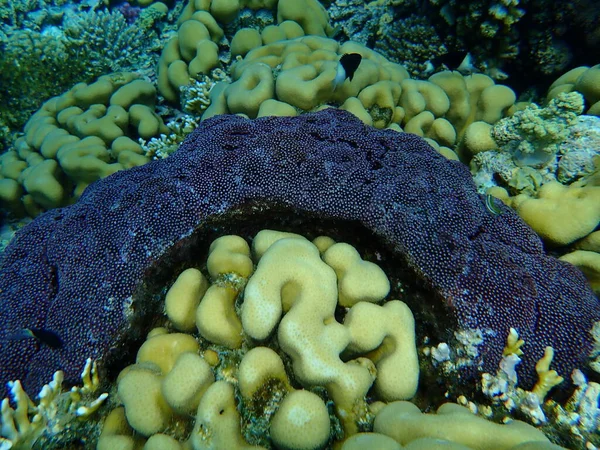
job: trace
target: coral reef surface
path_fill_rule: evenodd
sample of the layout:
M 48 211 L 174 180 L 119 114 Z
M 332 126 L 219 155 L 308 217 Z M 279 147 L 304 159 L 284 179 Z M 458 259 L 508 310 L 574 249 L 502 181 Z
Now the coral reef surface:
M 483 370 L 493 370 L 498 365 L 510 327 L 515 328 L 526 342 L 519 374 L 524 385 L 531 384 L 535 364 L 548 345 L 556 349 L 555 368 L 563 376 L 582 365 L 593 344 L 589 331 L 600 316 L 600 304 L 577 269 L 544 254 L 540 238 L 513 212 L 499 203 L 491 210 L 475 188 L 467 168 L 438 154 L 419 136 L 368 127 L 350 113 L 331 109 L 294 118 L 262 118 L 254 121 L 225 115 L 205 121 L 171 157 L 112 175 L 88 187 L 77 204 L 44 213 L 17 234 L 0 259 L 0 332 L 3 336 L 28 327 L 43 328 L 57 333 L 65 344 L 57 350 L 30 340 L 0 341 L 0 381 L 3 387 L 9 380 L 20 379 L 28 392 L 40 388 L 58 367 L 65 371 L 65 380 L 76 380 L 83 361 L 89 357 L 106 361 L 114 352 L 122 356 L 132 338 L 131 321 L 144 306 L 131 299 L 142 278 L 162 254 L 174 247 L 184 253 L 181 242 L 209 219 L 221 216 L 231 224 L 244 213 L 288 210 L 314 217 L 359 223 L 405 259 L 410 267 L 441 299 L 460 328 L 480 329 L 484 337 L 479 354 Z

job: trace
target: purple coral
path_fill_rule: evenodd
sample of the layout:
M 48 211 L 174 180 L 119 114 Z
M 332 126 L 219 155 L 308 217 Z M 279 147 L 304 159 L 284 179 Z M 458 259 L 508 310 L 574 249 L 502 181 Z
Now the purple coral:
M 535 362 L 548 344 L 556 349 L 555 367 L 563 376 L 582 364 L 592 345 L 589 329 L 600 316 L 600 306 L 578 269 L 545 255 L 539 239 L 514 213 L 504 207 L 502 215 L 491 214 L 476 191 L 468 170 L 459 163 L 446 160 L 417 136 L 366 127 L 350 113 L 330 109 L 294 118 L 263 118 L 253 121 L 234 116 L 221 116 L 205 121 L 170 158 L 114 174 L 90 186 L 77 204 L 42 215 L 16 235 L 0 262 L 0 333 L 4 336 L 24 327 L 49 328 L 63 337 L 65 348 L 55 350 L 27 341 L 0 341 L 0 383 L 19 378 L 30 391 L 37 388 L 60 367 L 71 380 L 76 378 L 86 357 L 102 358 L 119 345 L 126 334 L 132 293 L 154 261 L 211 217 L 229 215 L 254 199 L 264 205 L 284 205 L 314 216 L 359 222 L 387 242 L 446 303 L 460 326 L 493 330 L 482 348 L 483 368 L 495 370 L 510 327 L 515 327 L 526 342 L 520 372 L 531 382 Z
M 142 9 L 138 6 L 132 6 L 129 2 L 125 1 L 115 7 L 119 11 L 120 11 L 123 16 L 126 20 L 128 25 L 132 25 L 136 21 L 140 14 Z

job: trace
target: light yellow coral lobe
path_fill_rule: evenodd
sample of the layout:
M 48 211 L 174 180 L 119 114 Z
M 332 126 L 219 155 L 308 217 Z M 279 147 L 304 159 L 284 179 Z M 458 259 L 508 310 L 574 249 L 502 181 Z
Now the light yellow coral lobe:
M 491 435 L 500 437 L 506 450 L 520 442 L 548 442 L 542 434 L 526 424 L 497 425 L 476 417 L 455 405 L 445 405 L 435 414 L 422 414 L 414 404 L 400 401 L 412 398 L 418 389 L 419 371 L 414 318 L 405 302 L 386 299 L 391 287 L 383 271 L 375 263 L 364 260 L 352 246 L 321 236 L 312 242 L 297 234 L 264 229 L 254 237 L 251 248 L 240 236 L 223 236 L 211 245 L 207 264 L 212 284 L 203 292 L 197 288 L 205 283 L 199 270 L 190 268 L 180 274 L 167 294 L 168 299 L 184 298 L 167 308 L 167 325 L 179 331 L 184 311 L 196 319 L 199 338 L 165 328 L 155 328 L 139 351 L 136 364 L 125 369 L 118 378 L 118 396 L 124 407 L 110 416 L 98 447 L 104 449 L 110 443 L 132 449 L 136 441 L 130 428 L 148 438 L 147 447 L 165 445 L 167 449 L 257 449 L 245 427 L 260 426 L 263 440 L 281 449 L 319 449 L 330 445 L 335 423 L 342 427 L 344 450 L 377 443 L 382 448 L 429 448 L 435 438 L 443 448 L 489 448 Z M 186 442 L 177 431 L 195 410 L 194 429 Z M 357 433 L 375 417 L 375 433 Z M 346 311 L 342 323 L 335 318 L 339 307 Z M 248 424 L 246 414 L 261 413 Z M 241 310 L 233 301 L 242 294 Z M 367 402 L 367 394 L 375 401 Z

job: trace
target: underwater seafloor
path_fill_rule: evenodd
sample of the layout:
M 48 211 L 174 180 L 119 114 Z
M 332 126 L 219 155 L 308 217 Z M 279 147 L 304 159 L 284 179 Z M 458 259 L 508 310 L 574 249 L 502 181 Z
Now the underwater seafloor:
M 0 399 L 0 449 L 209 449 L 262 448 L 299 449 L 595 449 L 600 447 L 600 73 L 600 3 L 590 0 L 559 2 L 543 0 L 241 0 L 139 1 L 0 0 Z

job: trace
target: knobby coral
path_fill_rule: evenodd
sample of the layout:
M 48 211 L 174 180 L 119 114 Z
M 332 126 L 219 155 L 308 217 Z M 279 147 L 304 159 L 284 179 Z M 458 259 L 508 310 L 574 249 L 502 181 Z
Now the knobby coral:
M 505 337 L 513 326 L 525 341 L 523 361 L 518 370 L 525 387 L 532 382 L 535 364 L 548 345 L 556 349 L 555 368 L 563 377 L 582 365 L 593 344 L 589 331 L 600 318 L 600 305 L 577 268 L 545 255 L 540 240 L 515 213 L 502 205 L 499 214 L 490 212 L 476 190 L 467 168 L 436 153 L 421 137 L 368 127 L 348 112 L 330 109 L 293 118 L 266 117 L 254 121 L 234 116 L 220 116 L 203 122 L 171 157 L 116 173 L 89 186 L 75 205 L 47 212 L 19 232 L 0 260 L 0 335 L 6 335 L 25 327 L 47 328 L 59 334 L 64 342 L 62 350 L 39 346 L 30 340 L 0 342 L 0 383 L 19 378 L 29 392 L 41 386 L 59 366 L 72 381 L 85 357 L 106 360 L 111 354 L 124 351 L 131 336 L 131 318 L 145 306 L 135 302 L 134 291 L 149 269 L 167 251 L 185 252 L 186 239 L 209 220 L 220 218 L 234 228 L 236 220 L 260 211 L 294 212 L 315 218 L 359 223 L 404 259 L 412 270 L 435 292 L 436 311 L 448 310 L 459 328 L 481 329 L 485 337 L 479 353 L 483 370 L 494 370 L 501 358 Z

